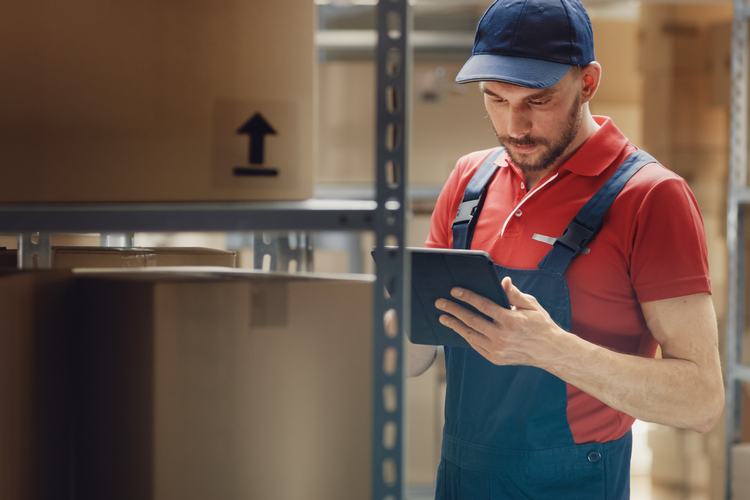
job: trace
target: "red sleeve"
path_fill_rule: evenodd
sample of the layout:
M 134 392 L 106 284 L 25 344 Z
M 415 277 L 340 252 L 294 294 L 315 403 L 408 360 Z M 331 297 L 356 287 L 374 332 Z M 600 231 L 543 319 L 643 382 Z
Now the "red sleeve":
M 632 227 L 631 281 L 640 303 L 711 291 L 708 266 L 707 249 L 703 221 L 695 198 L 684 180 L 675 176 L 656 183 L 649 190 L 636 214 Z
M 430 232 L 425 244 L 427 248 L 452 248 L 453 239 L 451 226 L 456 214 L 457 207 L 463 197 L 463 190 L 458 191 L 461 183 L 462 159 L 457 164 L 451 173 L 439 196 L 434 210 L 431 217 L 430 226 Z M 458 203 L 456 201 L 458 197 Z

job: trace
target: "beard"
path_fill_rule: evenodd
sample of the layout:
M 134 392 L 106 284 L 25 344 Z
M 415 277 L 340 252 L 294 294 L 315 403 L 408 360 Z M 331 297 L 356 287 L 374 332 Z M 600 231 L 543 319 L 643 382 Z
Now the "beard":
M 498 133 L 493 124 L 493 129 L 500 144 L 506 147 L 506 151 L 512 160 L 522 171 L 527 173 L 547 170 L 555 161 L 559 159 L 576 137 L 580 128 L 582 115 L 581 108 L 581 96 L 577 95 L 559 136 L 554 138 L 526 136 L 520 139 L 516 139 L 509 136 L 503 136 Z M 513 145 L 522 147 L 531 146 L 543 146 L 542 150 L 533 154 L 517 154 L 506 146 Z

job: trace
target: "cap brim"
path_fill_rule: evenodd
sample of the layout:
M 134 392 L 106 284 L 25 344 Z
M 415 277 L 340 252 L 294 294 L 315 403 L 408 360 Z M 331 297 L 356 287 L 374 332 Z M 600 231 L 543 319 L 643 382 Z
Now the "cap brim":
M 456 82 L 463 83 L 482 81 L 499 81 L 530 88 L 547 88 L 555 84 L 565 76 L 571 67 L 570 65 L 534 59 L 490 54 L 477 54 L 470 57 L 456 77 Z

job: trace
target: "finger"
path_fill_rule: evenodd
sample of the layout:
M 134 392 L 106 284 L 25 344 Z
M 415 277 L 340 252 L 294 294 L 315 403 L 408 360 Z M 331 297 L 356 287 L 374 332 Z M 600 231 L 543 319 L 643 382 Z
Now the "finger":
M 441 315 L 439 319 L 442 324 L 452 329 L 468 342 L 470 346 L 476 350 L 479 354 L 488 359 L 489 359 L 490 353 L 488 349 L 490 342 L 489 338 L 480 332 L 469 327 L 466 324 L 454 317 L 446 315 Z
M 512 279 L 506 276 L 502 281 L 501 284 L 508 298 L 508 300 L 512 305 L 512 309 L 520 308 L 521 309 L 533 309 L 538 303 L 534 297 L 522 292 L 512 283 Z
M 495 319 L 499 318 L 503 313 L 504 308 L 491 300 L 483 296 L 466 289 L 456 287 L 451 290 L 451 295 L 456 298 L 471 305 L 484 314 Z
M 438 299 L 435 304 L 437 308 L 448 313 L 458 319 L 464 324 L 470 328 L 482 332 L 487 332 L 492 327 L 493 323 L 480 315 L 475 313 L 456 303 L 445 299 Z M 485 313 L 486 314 L 491 317 L 489 314 Z

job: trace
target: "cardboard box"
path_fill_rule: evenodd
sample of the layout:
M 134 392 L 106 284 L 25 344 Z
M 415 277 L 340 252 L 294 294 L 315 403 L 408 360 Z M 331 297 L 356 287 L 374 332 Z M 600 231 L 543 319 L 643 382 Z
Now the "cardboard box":
M 408 444 L 406 478 L 409 485 L 434 485 L 441 454 L 443 416 L 441 411 L 444 406 L 444 394 L 441 390 L 440 383 L 440 360 L 436 360 L 428 370 L 417 378 L 411 378 L 406 381 L 408 403 Z
M 82 270 L 77 272 L 78 328 L 75 348 L 78 386 L 76 441 L 76 498 L 81 500 L 264 499 L 368 499 L 370 489 L 372 280 L 355 279 L 319 279 L 297 276 L 275 276 L 237 270 L 195 270 L 176 272 L 143 268 L 105 274 Z
M 233 251 L 228 251 L 208 248 L 192 247 L 157 247 L 152 249 L 156 255 L 156 266 L 160 267 L 183 266 L 209 266 L 236 267 L 237 261 L 237 253 Z
M 39 0 L 15 3 L 0 15 L 0 65 L 3 69 L 0 105 L 0 167 L 3 173 L 0 192 L 2 202 L 105 202 L 271 200 L 307 199 L 312 196 L 315 4 L 308 0 L 220 0 L 197 2 L 174 0 L 132 0 L 121 2 Z
M 684 450 L 684 430 L 662 425 L 653 425 L 649 427 L 648 438 L 648 444 L 653 452 L 653 457 L 651 474 L 654 484 L 672 487 L 678 487 L 686 484 L 687 476 L 687 465 Z
M 52 247 L 52 267 L 56 269 L 89 268 L 122 268 L 156 266 L 156 254 L 153 249 L 135 248 L 89 247 Z M 7 268 L 17 268 L 17 250 L 0 249 L 0 266 Z
M 165 247 L 153 248 L 77 247 L 52 247 L 52 267 L 59 269 L 84 268 L 131 268 L 165 266 L 212 266 L 235 267 L 236 261 L 236 253 L 231 251 L 192 247 L 169 248 Z M 7 268 L 17 268 L 17 250 L 0 249 L 0 267 Z
M 64 271 L 0 271 L 0 497 L 4 500 L 68 500 L 70 492 L 70 399 L 68 354 L 69 326 L 68 316 L 71 310 L 72 288 L 72 273 Z
M 741 499 L 750 498 L 750 476 L 748 476 L 747 471 L 750 470 L 750 444 L 739 444 L 733 446 L 731 451 L 732 461 L 731 486 L 732 498 Z

